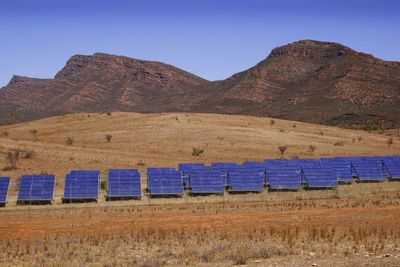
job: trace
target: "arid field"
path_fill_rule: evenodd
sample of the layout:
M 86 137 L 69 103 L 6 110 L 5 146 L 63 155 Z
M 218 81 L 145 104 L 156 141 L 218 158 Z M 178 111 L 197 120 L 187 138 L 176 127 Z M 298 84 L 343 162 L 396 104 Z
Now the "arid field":
M 235 265 L 262 266 L 400 266 L 400 182 L 390 182 L 343 185 L 337 190 L 319 190 L 292 192 L 265 192 L 258 194 L 189 197 L 152 199 L 145 195 L 141 200 L 118 201 L 106 202 L 103 194 L 98 203 L 61 204 L 64 175 L 72 169 L 99 169 L 105 174 L 109 168 L 139 168 L 143 173 L 148 166 L 176 167 L 179 162 L 228 162 L 258 161 L 281 156 L 278 146 L 286 145 L 285 158 L 311 158 L 341 156 L 400 155 L 400 138 L 393 132 L 371 133 L 276 119 L 231 115 L 167 113 L 163 114 L 105 113 L 101 114 L 78 114 L 55 117 L 32 122 L 0 127 L 0 151 L 6 153 L 15 149 L 23 151 L 25 155 L 17 161 L 15 170 L 7 170 L 9 163 L 3 155 L 0 160 L 1 176 L 11 176 L 13 182 L 7 207 L 0 209 L 0 266 L 230 266 Z M 55 173 L 58 181 L 54 205 L 41 206 L 16 206 L 18 177 L 22 174 L 34 174 Z M 198 156 L 192 156 L 193 148 L 205 151 Z

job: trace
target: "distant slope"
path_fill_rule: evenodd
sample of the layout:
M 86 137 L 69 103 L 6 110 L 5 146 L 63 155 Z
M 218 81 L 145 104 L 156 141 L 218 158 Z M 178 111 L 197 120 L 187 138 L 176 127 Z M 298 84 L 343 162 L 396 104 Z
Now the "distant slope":
M 120 110 L 118 111 L 132 110 L 140 112 L 155 112 L 164 110 L 166 105 L 170 105 L 170 96 L 180 92 L 187 87 L 206 82 L 205 80 L 175 67 L 163 63 L 138 60 L 126 57 L 97 53 L 92 56 L 77 55 L 72 57 L 61 71 L 52 79 L 36 79 L 18 76 L 14 76 L 7 86 L 0 90 L 0 123 L 5 123 L 9 120 L 20 121 L 35 119 L 53 115 L 80 112 L 96 112 Z
M 166 64 L 98 53 L 91 56 L 73 56 L 62 70 L 53 79 L 45 80 L 15 76 L 6 87 L 0 90 L 0 123 L 29 120 L 60 114 L 80 112 L 131 111 L 149 113 L 165 111 L 204 112 L 263 116 L 365 129 L 388 128 L 396 127 L 400 121 L 400 63 L 383 61 L 372 56 L 358 52 L 337 43 L 304 40 L 273 49 L 267 58 L 248 70 L 238 73 L 223 81 L 208 82 L 191 74 Z
M 296 156 L 303 158 L 352 155 L 389 155 L 398 154 L 400 150 L 400 141 L 398 137 L 394 137 L 393 145 L 387 145 L 388 136 L 365 132 L 291 121 L 278 120 L 272 125 L 269 118 L 249 116 L 211 114 L 181 113 L 148 114 L 126 113 L 99 114 L 77 114 L 53 117 L 14 125 L 0 126 L 0 175 L 11 175 L 14 179 L 25 173 L 38 173 L 47 172 L 56 173 L 61 180 L 68 170 L 77 168 L 106 170 L 110 168 L 139 168 L 143 170 L 150 166 L 167 166 L 176 167 L 179 162 L 237 162 L 261 160 L 280 157 L 278 146 L 286 144 L 288 147 L 284 157 L 289 158 Z M 2 172 L 6 164 L 2 153 L 17 147 L 35 151 L 31 159 L 21 159 L 18 163 L 18 170 Z M 192 148 L 204 149 L 204 153 L 197 157 L 192 155 Z M 65 141 L 68 136 L 74 139 L 74 146 L 66 146 Z M 37 141 L 33 141 L 31 129 L 37 129 Z M 105 135 L 112 135 L 111 142 L 107 142 Z M 310 144 L 316 147 L 314 152 L 310 152 Z M 5 130 L 9 135 L 4 136 Z M 339 146 L 334 143 L 344 144 Z
M 201 112 L 211 111 L 219 113 L 244 114 L 274 117 L 295 120 L 344 126 L 351 126 L 355 124 L 362 128 L 371 128 L 381 123 L 383 127 L 393 127 L 399 122 L 400 106 L 400 63 L 383 61 L 366 54 L 356 52 L 344 46 L 335 43 L 306 40 L 297 42 L 274 49 L 267 58 L 251 69 L 238 73 L 223 81 L 202 84 L 185 93 L 187 98 L 200 99 L 187 109 Z

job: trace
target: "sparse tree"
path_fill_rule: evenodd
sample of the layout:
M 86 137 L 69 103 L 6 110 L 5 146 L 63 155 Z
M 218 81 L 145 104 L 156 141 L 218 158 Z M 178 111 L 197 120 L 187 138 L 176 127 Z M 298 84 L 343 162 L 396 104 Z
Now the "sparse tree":
M 8 171 L 17 169 L 17 164 L 20 158 L 20 150 L 18 149 L 14 149 L 16 150 L 12 150 L 5 152 L 5 160 L 7 164 L 7 165 L 4 169 L 3 167 L 3 171 Z
M 198 156 L 204 152 L 204 150 L 202 149 L 193 147 L 192 150 L 192 156 Z
M 72 137 L 66 137 L 65 142 L 66 145 L 68 146 L 72 146 L 74 143 L 74 138 Z
M 33 128 L 35 129 L 31 129 L 30 132 L 32 135 L 32 137 L 33 141 L 37 141 L 37 133 L 38 133 L 37 129 Z
M 108 142 L 110 142 L 112 138 L 112 135 L 111 134 L 107 134 L 106 133 L 105 138 L 107 141 Z
M 278 147 L 279 150 L 281 154 L 282 159 L 284 156 L 284 154 L 287 149 L 287 145 L 281 145 L 279 146 Z
M 391 137 L 390 137 L 387 139 L 387 143 L 390 147 L 393 143 L 393 138 Z
M 309 144 L 309 149 L 312 154 L 316 149 L 316 146 L 311 144 L 310 146 Z

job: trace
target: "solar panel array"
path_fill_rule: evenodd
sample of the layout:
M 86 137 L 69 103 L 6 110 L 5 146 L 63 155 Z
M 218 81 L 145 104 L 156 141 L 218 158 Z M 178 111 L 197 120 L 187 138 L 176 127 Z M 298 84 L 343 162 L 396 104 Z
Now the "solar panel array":
M 334 172 L 331 167 L 324 165 L 318 160 L 306 160 L 301 162 L 302 174 L 303 178 L 302 181 L 306 184 L 307 188 L 337 188 L 337 178 Z
M 203 168 L 193 169 L 190 173 L 189 178 L 189 182 L 190 192 L 193 194 L 212 194 L 214 193 L 219 194 L 223 194 L 225 190 L 225 186 L 224 179 L 219 169 L 209 167 L 207 168 Z
M 141 198 L 141 181 L 140 172 L 136 169 L 110 169 L 108 176 L 108 198 L 118 197 L 119 198 L 124 197 L 128 197 Z
M 259 192 L 263 191 L 264 187 L 265 177 L 265 168 L 261 167 L 258 167 L 254 165 L 247 165 L 243 166 L 237 166 L 236 168 L 229 170 L 228 174 L 230 186 L 230 192 Z
M 386 179 L 384 174 L 384 170 L 383 161 L 379 158 L 369 157 L 367 158 L 356 158 L 352 159 L 352 164 L 353 176 L 363 182 L 368 181 L 382 181 Z
M 7 199 L 10 183 L 10 177 L 0 177 L 0 203 L 1 205 L 5 205 Z
M 66 176 L 64 192 L 64 200 L 71 200 L 75 199 L 84 200 L 84 199 L 91 200 L 97 200 L 99 196 L 100 192 L 100 171 L 96 170 L 74 170 L 67 174 Z
M 301 167 L 297 166 L 297 164 L 294 164 L 287 160 L 267 160 L 265 162 L 266 166 L 267 178 L 269 185 L 270 189 L 275 190 L 299 190 L 302 186 Z
M 335 158 L 323 158 L 320 160 L 322 168 L 326 168 L 331 169 L 335 176 L 336 176 L 339 183 L 349 183 L 353 181 L 352 167 L 351 160 L 348 158 L 342 158 L 339 157 Z
M 54 175 L 23 175 L 21 178 L 18 197 L 18 201 L 52 201 L 54 197 L 55 182 L 56 180 Z
M 221 174 L 223 177 L 225 186 L 230 186 L 230 183 L 228 173 L 230 170 L 234 169 L 239 165 L 236 163 L 229 162 L 231 163 L 212 162 L 214 163 L 211 163 L 211 167 L 215 168 L 220 170 Z
M 383 160 L 385 174 L 387 178 L 388 178 L 391 180 L 400 180 L 400 156 L 398 157 L 385 157 L 381 160 Z
M 148 182 L 148 189 L 151 196 L 162 195 L 181 195 L 184 193 L 183 182 L 181 172 L 173 168 L 147 168 Z
M 181 196 L 186 190 L 193 194 L 223 194 L 227 188 L 231 192 L 261 192 L 267 184 L 271 190 L 298 190 L 302 188 L 336 188 L 339 183 L 356 181 L 361 182 L 379 182 L 387 179 L 400 181 L 400 156 L 383 156 L 379 157 L 344 157 L 313 159 L 304 159 L 288 160 L 278 159 L 261 162 L 245 162 L 241 165 L 234 163 L 212 163 L 210 167 L 200 163 L 185 163 L 179 164 L 179 170 L 172 168 L 147 168 L 148 191 L 151 196 L 174 195 Z M 65 176 L 64 200 L 73 199 L 92 199 L 97 200 L 100 194 L 100 170 L 74 170 Z M 53 201 L 56 179 L 54 175 L 22 175 L 18 196 L 18 201 Z M 108 184 L 108 197 L 133 197 L 140 198 L 142 194 L 140 171 L 134 169 L 113 169 L 109 171 Z M 0 177 L 0 206 L 6 202 L 10 184 L 10 177 Z
M 189 187 L 189 177 L 192 170 L 202 169 L 206 166 L 202 163 L 180 163 L 178 166 L 179 170 L 182 174 L 183 185 L 186 187 Z

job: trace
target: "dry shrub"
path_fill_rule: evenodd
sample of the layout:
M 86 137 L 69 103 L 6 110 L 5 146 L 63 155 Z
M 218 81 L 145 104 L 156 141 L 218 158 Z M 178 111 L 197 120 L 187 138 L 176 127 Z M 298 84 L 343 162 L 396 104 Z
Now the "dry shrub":
M 316 149 L 316 146 L 314 145 L 309 145 L 309 151 L 313 153 Z
M 65 142 L 66 145 L 68 146 L 72 146 L 74 143 L 74 138 L 72 137 L 66 137 Z
M 192 150 L 192 156 L 199 156 L 205 151 L 202 149 L 193 147 Z
M 393 138 L 391 137 L 390 137 L 387 139 L 387 143 L 390 147 L 393 143 Z
M 338 141 L 334 143 L 334 146 L 344 146 L 344 142 L 342 141 Z
M 107 134 L 106 133 L 105 138 L 107 141 L 108 142 L 110 142 L 112 138 L 112 135 L 111 134 Z

